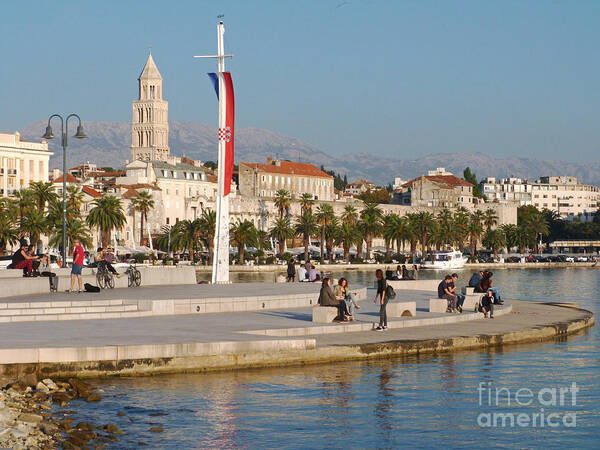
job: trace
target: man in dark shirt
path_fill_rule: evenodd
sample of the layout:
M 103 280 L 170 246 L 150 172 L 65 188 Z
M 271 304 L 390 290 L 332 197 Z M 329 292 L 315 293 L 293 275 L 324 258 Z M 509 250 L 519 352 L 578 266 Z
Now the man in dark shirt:
M 457 292 L 456 284 L 458 280 L 458 274 L 454 272 L 451 276 L 452 278 L 449 284 L 450 292 L 456 296 L 457 298 L 457 309 L 461 314 L 462 312 L 462 306 L 466 297 L 466 296 L 462 294 Z
M 479 270 L 478 272 L 473 273 L 469 281 L 468 287 L 474 287 L 476 292 L 480 288 L 480 284 L 482 280 L 483 276 L 483 270 Z
M 38 257 L 34 256 L 30 256 L 28 253 L 28 246 L 26 242 L 22 242 L 19 249 L 13 254 L 12 259 L 12 265 L 13 269 L 23 269 L 23 276 L 31 276 L 33 269 L 33 262 L 38 260 Z
M 452 293 L 451 289 L 452 275 L 446 275 L 443 281 L 439 283 L 438 288 L 438 298 L 442 299 L 446 299 L 448 303 L 447 312 L 454 312 L 457 307 L 457 300 L 458 302 L 457 296 Z

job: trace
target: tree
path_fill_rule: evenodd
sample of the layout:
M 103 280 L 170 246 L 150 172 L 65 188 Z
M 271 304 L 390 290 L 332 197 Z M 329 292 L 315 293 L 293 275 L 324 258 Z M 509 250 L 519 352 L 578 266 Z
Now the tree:
M 463 172 L 463 176 L 464 180 L 465 180 L 473 185 L 473 196 L 477 198 L 483 198 L 483 194 L 482 194 L 475 172 L 474 174 L 468 166 Z
M 511 224 L 504 224 L 500 226 L 500 228 L 504 234 L 505 238 L 506 245 L 509 251 L 513 248 L 519 246 L 518 231 L 517 225 Z
M 216 162 L 212 161 L 206 161 L 204 164 L 205 167 L 210 169 L 212 170 L 216 170 L 218 166 Z
M 156 245 L 160 250 L 169 252 L 172 248 L 171 237 L 172 231 L 172 227 L 168 225 L 162 225 L 160 232 L 156 239 Z
M 469 234 L 469 229 L 470 217 L 469 213 L 467 209 L 463 207 L 458 207 L 454 214 L 453 221 L 453 229 L 454 231 L 453 235 L 455 244 L 458 249 L 462 251 L 465 245 L 465 241 Z
M 335 219 L 335 216 L 333 208 L 330 204 L 322 203 L 318 206 L 315 216 L 316 221 L 320 227 L 321 238 L 320 239 L 320 259 L 322 263 L 324 259 L 324 253 L 326 245 L 326 233 L 328 225 Z
M 35 202 L 33 192 L 31 189 L 23 188 L 14 192 L 14 199 L 19 212 L 19 218 L 23 217 L 25 213 L 28 209 L 32 208 Z
M 4 197 L 0 199 L 0 214 L 3 214 L 13 221 L 15 221 L 18 217 L 19 212 L 18 207 L 14 199 Z
M 257 231 L 254 225 L 251 221 L 238 219 L 230 228 L 230 235 L 232 243 L 236 245 L 238 249 L 238 263 L 243 265 L 245 261 L 244 256 L 245 247 L 248 245 L 253 245 L 256 241 Z
M 407 220 L 406 229 L 408 239 L 410 246 L 411 259 L 413 263 L 415 262 L 416 252 L 416 247 L 419 240 L 419 232 L 417 224 L 418 220 L 417 213 L 408 213 L 406 216 Z
M 41 235 L 47 233 L 49 229 L 49 223 L 45 215 L 42 210 L 34 209 L 32 208 L 27 210 L 25 214 L 19 219 L 19 226 L 21 235 L 29 235 L 30 245 L 36 245 Z
M 86 220 L 90 227 L 96 227 L 100 230 L 102 245 L 105 248 L 111 240 L 111 234 L 114 229 L 120 229 L 126 224 L 126 220 L 120 200 L 115 195 L 107 195 L 94 200 Z
M 147 215 L 150 210 L 155 207 L 155 203 L 151 194 L 147 191 L 137 191 L 137 197 L 133 199 L 132 204 L 136 211 L 140 212 L 140 245 L 143 245 L 144 227 L 144 220 L 147 220 Z M 148 238 L 151 239 L 151 237 Z
M 53 184 L 50 182 L 46 182 L 41 181 L 37 182 L 30 182 L 30 188 L 32 192 L 33 199 L 36 204 L 39 211 L 43 211 L 47 204 L 51 203 L 52 201 L 56 199 L 56 195 Z
M 373 203 L 364 203 L 363 208 L 360 213 L 361 221 L 363 225 L 364 232 L 365 230 L 367 258 L 370 259 L 371 255 L 372 244 L 374 237 L 381 235 L 383 231 L 382 215 L 383 215 L 377 204 Z
M 190 260 L 193 261 L 195 256 L 195 251 L 197 250 L 200 236 L 202 229 L 202 225 L 201 220 L 197 219 L 193 221 L 189 220 L 182 220 L 173 226 L 171 233 L 171 240 L 174 244 L 174 248 L 182 249 L 183 251 L 188 250 Z
M 375 190 L 371 190 L 363 192 L 356 197 L 366 203 L 384 204 L 388 204 L 390 201 L 390 192 L 386 189 L 377 189 Z
M 313 195 L 309 193 L 302 193 L 300 197 L 301 210 L 301 214 L 303 214 L 308 211 L 312 213 L 312 205 L 313 207 L 315 201 Z
M 383 236 L 385 244 L 386 250 L 386 257 L 390 257 L 391 250 L 396 240 L 396 233 L 397 225 L 400 219 L 398 215 L 394 213 L 390 213 L 383 216 Z
M 529 215 L 525 220 L 523 224 L 525 230 L 529 238 L 529 241 L 534 243 L 535 253 L 539 253 L 539 248 L 538 235 L 545 236 L 549 235 L 549 228 L 547 220 L 539 211 L 537 213 Z
M 358 229 L 357 225 L 353 223 L 343 222 L 338 228 L 337 238 L 337 242 L 342 243 L 344 254 L 344 261 L 349 262 L 350 258 L 350 249 L 352 245 L 357 244 L 362 244 L 362 237 Z
M 498 215 L 497 215 L 495 210 L 491 208 L 489 208 L 484 211 L 483 221 L 483 225 L 485 226 L 486 231 L 489 230 L 498 223 Z
M 506 245 L 506 237 L 504 233 L 501 229 L 488 229 L 485 233 L 484 237 L 482 242 L 485 247 L 493 251 L 494 257 L 497 258 L 498 256 L 498 250 Z
M 213 258 L 214 240 L 216 229 L 216 212 L 210 209 L 204 209 L 200 217 L 198 218 L 200 231 L 201 239 L 208 250 L 208 260 L 209 264 L 212 263 Z
M 270 235 L 274 238 L 278 240 L 279 244 L 279 251 L 280 255 L 283 255 L 285 247 L 286 240 L 292 238 L 294 235 L 294 230 L 291 226 L 289 218 L 286 217 L 277 219 L 274 224 L 270 231 Z
M 341 219 L 343 223 L 354 224 L 358 221 L 358 216 L 359 218 L 358 212 L 355 207 L 351 204 L 347 204 L 344 208 L 344 212 L 342 214 Z
M 279 212 L 279 218 L 283 218 L 285 213 L 286 216 L 289 215 L 289 211 L 291 204 L 291 196 L 290 192 L 284 189 L 279 189 L 275 194 L 274 203 L 277 208 Z
M 73 249 L 73 244 L 74 240 L 79 239 L 83 247 L 90 249 L 93 244 L 90 230 L 84 221 L 78 217 L 67 218 L 66 227 L 66 233 L 68 253 L 70 254 Z M 62 225 L 55 227 L 49 241 L 49 245 L 56 247 L 62 246 Z
M 68 186 L 66 195 L 67 211 L 67 217 L 79 217 L 80 215 L 81 207 L 83 203 L 84 194 L 80 188 L 76 186 Z M 62 200 L 61 203 L 62 206 Z
M 314 235 L 318 232 L 319 228 L 316 220 L 314 215 L 307 209 L 298 219 L 295 226 L 295 231 L 296 235 L 301 236 L 303 240 L 304 248 L 304 261 L 309 261 L 309 253 L 310 237 Z
M 6 213 L 3 210 L 0 214 L 0 254 L 5 255 L 7 245 L 13 245 L 18 243 L 18 230 L 14 223 L 14 220 Z
M 468 227 L 468 231 L 470 246 L 471 254 L 472 258 L 476 256 L 477 247 L 477 243 L 481 235 L 484 230 L 483 222 L 485 217 L 483 212 L 477 210 L 470 215 Z
M 414 225 L 415 229 L 420 241 L 421 245 L 422 256 L 424 257 L 427 250 L 428 240 L 428 235 L 433 231 L 434 225 L 434 220 L 433 216 L 430 212 L 424 211 L 420 211 L 413 216 Z M 433 256 L 432 259 L 433 262 Z

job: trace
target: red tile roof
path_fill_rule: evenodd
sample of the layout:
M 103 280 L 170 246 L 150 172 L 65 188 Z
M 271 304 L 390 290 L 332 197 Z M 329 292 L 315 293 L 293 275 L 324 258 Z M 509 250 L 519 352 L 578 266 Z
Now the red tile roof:
M 430 181 L 440 184 L 444 184 L 450 187 L 459 186 L 473 186 L 472 183 L 468 182 L 453 175 L 437 175 L 433 176 L 425 176 L 424 178 Z M 413 183 L 419 180 L 421 177 L 412 180 L 402 185 L 402 187 L 412 187 Z
M 137 183 L 139 184 L 123 185 L 116 185 L 119 187 L 125 189 L 131 189 L 135 190 L 140 189 L 146 189 L 159 190 L 161 189 L 157 186 L 151 184 L 143 183 Z
M 71 174 L 67 173 L 66 176 L 66 182 L 69 183 L 79 183 L 79 180 Z M 63 177 L 62 175 L 57 178 L 58 179 L 53 180 L 53 183 L 62 183 L 63 181 Z
M 126 199 L 130 199 L 138 197 L 138 193 L 133 189 L 129 189 L 121 196 Z
M 270 173 L 281 174 L 288 174 L 310 176 L 328 178 L 334 178 L 312 164 L 285 161 L 281 161 L 280 165 L 272 164 L 268 164 L 248 163 L 242 162 L 239 164 L 254 169 Z
M 90 171 L 88 174 L 89 177 L 118 177 L 125 176 L 127 172 L 123 171 Z
M 88 186 L 83 186 L 82 189 L 82 191 L 95 198 L 103 197 L 101 196 L 103 195 L 96 190 Z

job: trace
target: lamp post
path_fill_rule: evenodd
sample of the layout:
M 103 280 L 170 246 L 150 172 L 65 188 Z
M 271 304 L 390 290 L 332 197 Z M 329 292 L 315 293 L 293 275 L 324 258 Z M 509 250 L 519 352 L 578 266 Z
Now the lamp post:
M 72 137 L 79 139 L 88 138 L 85 134 L 82 126 L 80 117 L 76 114 L 69 114 L 64 121 L 62 116 L 58 114 L 54 114 L 49 117 L 45 133 L 41 138 L 49 140 L 54 139 L 53 131 L 50 122 L 52 118 L 56 117 L 60 119 L 61 123 L 61 142 L 63 149 L 63 186 L 62 195 L 63 211 L 62 234 L 62 263 L 64 268 L 66 265 L 66 257 L 67 253 L 66 246 L 66 229 L 67 219 L 66 196 L 66 153 L 68 137 L 68 120 L 73 117 L 78 119 L 78 125 L 76 134 Z

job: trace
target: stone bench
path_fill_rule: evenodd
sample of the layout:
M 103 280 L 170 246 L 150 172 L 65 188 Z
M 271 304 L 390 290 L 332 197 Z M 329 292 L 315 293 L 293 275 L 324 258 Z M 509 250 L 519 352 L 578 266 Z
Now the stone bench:
M 389 317 L 416 317 L 416 302 L 391 302 L 387 304 L 386 311 Z
M 466 295 L 465 299 L 463 303 L 462 308 L 464 311 L 470 311 L 468 312 L 474 311 L 475 306 L 479 304 L 479 296 L 483 294 L 472 294 L 470 295 Z
M 469 286 L 466 286 L 462 288 L 462 294 L 469 296 L 474 294 L 474 288 Z
M 429 312 L 436 313 L 446 313 L 446 312 L 448 308 L 448 302 L 446 299 L 434 298 L 430 298 L 429 301 Z
M 336 318 L 338 314 L 338 310 L 336 307 L 332 307 L 324 306 L 326 307 L 318 306 L 314 306 L 312 309 L 312 322 L 319 323 L 332 323 L 335 318 Z

